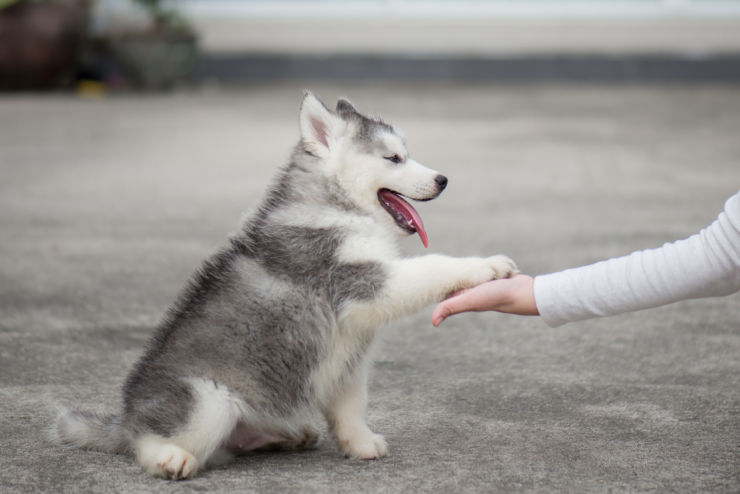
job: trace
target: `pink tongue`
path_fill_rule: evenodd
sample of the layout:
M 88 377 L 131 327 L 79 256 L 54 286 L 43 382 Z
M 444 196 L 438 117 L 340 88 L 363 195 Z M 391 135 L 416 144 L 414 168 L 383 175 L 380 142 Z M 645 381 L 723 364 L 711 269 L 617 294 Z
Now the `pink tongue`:
M 381 191 L 383 198 L 393 209 L 401 214 L 409 225 L 413 227 L 418 233 L 425 248 L 428 247 L 428 240 L 427 235 L 424 229 L 423 223 L 421 218 L 417 211 L 405 200 L 396 194 L 386 189 Z

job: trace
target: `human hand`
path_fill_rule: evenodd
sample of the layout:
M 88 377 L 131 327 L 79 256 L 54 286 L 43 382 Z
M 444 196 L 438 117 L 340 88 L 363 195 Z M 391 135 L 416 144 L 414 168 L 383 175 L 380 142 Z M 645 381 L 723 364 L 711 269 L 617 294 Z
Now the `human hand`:
M 490 281 L 468 289 L 462 290 L 437 305 L 433 312 L 432 323 L 436 328 L 446 317 L 466 311 L 494 311 L 522 315 L 540 315 L 535 302 L 533 289 L 534 280 L 531 276 L 519 274 L 510 278 Z

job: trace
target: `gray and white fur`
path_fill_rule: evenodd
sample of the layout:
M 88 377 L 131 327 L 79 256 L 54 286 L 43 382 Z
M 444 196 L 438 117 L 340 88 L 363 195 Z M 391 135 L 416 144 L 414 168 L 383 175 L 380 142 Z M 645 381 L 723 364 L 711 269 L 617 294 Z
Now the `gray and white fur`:
M 347 456 L 372 460 L 387 453 L 386 441 L 365 424 L 368 353 L 379 325 L 411 313 L 455 291 L 516 272 L 515 264 L 503 255 L 486 258 L 455 258 L 439 255 L 405 258 L 399 256 L 396 237 L 416 231 L 410 223 L 380 204 L 379 191 L 385 189 L 414 200 L 432 200 L 446 187 L 446 178 L 410 158 L 403 138 L 390 124 L 360 114 L 347 100 L 341 99 L 332 113 L 312 93 L 305 93 L 300 112 L 301 139 L 259 207 L 227 245 L 203 264 L 170 310 L 124 384 L 122 410 L 114 416 L 98 416 L 87 412 L 62 410 L 54 428 L 61 444 L 118 453 L 133 453 L 146 472 L 169 479 L 191 478 L 198 470 L 233 453 L 261 448 L 305 448 L 315 445 L 319 436 L 311 421 L 318 411 L 324 416 L 340 450 Z

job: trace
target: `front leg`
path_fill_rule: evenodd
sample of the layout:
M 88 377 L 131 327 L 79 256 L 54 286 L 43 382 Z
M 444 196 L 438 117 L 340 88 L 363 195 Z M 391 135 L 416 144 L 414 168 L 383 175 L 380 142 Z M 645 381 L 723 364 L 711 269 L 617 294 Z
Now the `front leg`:
M 500 255 L 487 258 L 474 257 L 458 258 L 434 254 L 421 257 L 397 260 L 393 265 L 387 285 L 387 297 L 398 302 L 403 315 L 412 313 L 433 302 L 437 302 L 454 292 L 464 288 L 468 288 L 494 279 L 507 278 L 518 272 L 515 263 L 506 256 Z
M 330 431 L 336 440 L 338 446 L 343 453 L 350 457 L 364 459 L 377 459 L 387 454 L 387 444 L 383 436 L 372 432 L 366 424 L 365 419 L 367 400 L 367 389 L 366 370 L 362 364 L 347 381 L 326 408 L 324 412 Z
M 440 301 L 456 291 L 478 285 L 487 281 L 509 277 L 518 272 L 515 263 L 506 256 L 500 255 L 487 258 L 457 258 L 435 254 L 422 257 L 399 259 L 388 264 L 387 278 L 382 288 L 372 300 L 350 303 L 343 309 L 342 321 L 353 327 L 372 327 L 415 312 L 431 303 Z

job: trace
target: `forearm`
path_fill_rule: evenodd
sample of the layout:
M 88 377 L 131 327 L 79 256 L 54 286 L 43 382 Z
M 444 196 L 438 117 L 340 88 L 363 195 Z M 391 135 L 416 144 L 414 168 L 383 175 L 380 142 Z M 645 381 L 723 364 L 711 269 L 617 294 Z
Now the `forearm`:
M 569 322 L 654 307 L 690 298 L 725 295 L 740 290 L 740 196 L 735 194 L 727 203 L 726 209 L 712 225 L 687 239 L 664 245 L 660 248 L 635 252 L 630 255 L 535 278 L 534 293 L 538 309 L 544 320 L 553 327 Z

